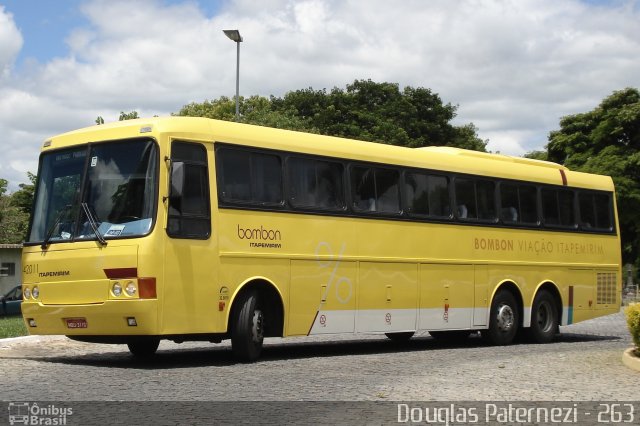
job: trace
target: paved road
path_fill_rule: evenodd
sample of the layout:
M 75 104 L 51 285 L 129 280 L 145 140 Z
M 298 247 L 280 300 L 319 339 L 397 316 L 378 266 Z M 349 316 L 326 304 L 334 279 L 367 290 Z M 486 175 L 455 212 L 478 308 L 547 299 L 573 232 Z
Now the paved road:
M 427 334 L 417 336 L 407 343 L 397 344 L 381 336 L 318 337 L 268 340 L 261 360 L 253 365 L 235 363 L 228 344 L 187 343 L 180 345 L 163 341 L 156 360 L 149 365 L 132 359 L 124 345 L 96 345 L 74 342 L 62 337 L 45 337 L 0 344 L 0 362 L 2 374 L 0 401 L 114 401 L 123 400 L 152 401 L 415 401 L 505 400 L 509 401 L 640 400 L 640 374 L 628 369 L 621 362 L 622 351 L 632 345 L 622 314 L 621 313 L 561 328 L 562 333 L 555 343 L 545 345 L 517 344 L 506 347 L 484 346 L 477 337 L 462 345 L 448 346 L 435 341 Z

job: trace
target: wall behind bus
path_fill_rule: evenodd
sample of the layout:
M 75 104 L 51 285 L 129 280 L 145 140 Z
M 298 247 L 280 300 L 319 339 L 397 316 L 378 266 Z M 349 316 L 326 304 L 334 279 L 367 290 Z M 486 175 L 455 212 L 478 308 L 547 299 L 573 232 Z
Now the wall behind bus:
M 22 245 L 18 244 L 0 244 L 0 294 L 3 295 L 15 286 L 21 284 L 21 261 Z

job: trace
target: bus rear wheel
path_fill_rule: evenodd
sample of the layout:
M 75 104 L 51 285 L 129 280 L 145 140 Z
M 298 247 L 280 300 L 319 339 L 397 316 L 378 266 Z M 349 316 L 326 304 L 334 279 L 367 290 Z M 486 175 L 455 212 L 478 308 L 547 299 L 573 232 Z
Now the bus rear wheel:
M 531 325 L 527 333 L 530 340 L 536 343 L 548 343 L 552 341 L 558 330 L 559 325 L 558 318 L 558 311 L 554 297 L 547 291 L 541 290 L 534 299 L 531 315 Z
M 236 357 L 244 362 L 251 362 L 257 360 L 261 353 L 264 339 L 265 319 L 264 314 L 259 305 L 259 298 L 257 292 L 251 291 L 241 295 L 237 302 L 239 307 L 235 311 L 232 328 L 231 337 L 232 349 Z
M 519 314 L 517 302 L 513 294 L 509 291 L 504 289 L 498 291 L 494 297 L 491 306 L 489 328 L 486 330 L 482 330 L 482 338 L 489 343 L 497 346 L 510 344 L 513 340 L 518 330 L 519 320 Z
M 135 358 L 142 359 L 150 358 L 154 356 L 158 348 L 159 344 L 159 339 L 145 339 L 143 340 L 137 340 L 131 341 L 127 343 L 128 348 L 131 353 Z

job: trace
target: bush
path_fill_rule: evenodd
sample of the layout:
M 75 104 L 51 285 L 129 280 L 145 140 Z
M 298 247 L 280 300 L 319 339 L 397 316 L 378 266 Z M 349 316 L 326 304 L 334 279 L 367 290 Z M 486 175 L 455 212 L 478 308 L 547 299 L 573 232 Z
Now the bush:
M 640 303 L 633 303 L 628 306 L 625 311 L 628 327 L 632 337 L 633 342 L 636 347 L 636 353 L 640 352 Z

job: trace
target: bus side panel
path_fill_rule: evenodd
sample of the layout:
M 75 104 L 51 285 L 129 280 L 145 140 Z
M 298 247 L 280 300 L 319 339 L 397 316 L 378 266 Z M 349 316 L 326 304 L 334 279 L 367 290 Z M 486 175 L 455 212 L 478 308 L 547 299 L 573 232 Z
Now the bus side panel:
M 416 331 L 417 301 L 417 265 L 408 263 L 359 262 L 358 281 L 358 310 L 355 329 L 359 332 L 391 332 Z
M 355 317 L 356 295 L 355 291 L 357 270 L 356 262 L 345 262 L 337 260 L 292 260 L 291 265 L 291 276 L 290 309 L 287 319 L 288 328 L 287 335 L 299 335 L 332 333 L 353 332 L 355 325 Z
M 488 325 L 489 309 L 489 274 L 487 265 L 474 265 L 474 299 L 473 322 L 473 326 L 484 327 Z
M 471 327 L 473 319 L 474 305 L 474 265 L 448 264 L 421 264 L 420 268 L 419 329 L 428 330 L 466 329 Z
M 594 317 L 593 309 L 595 308 L 595 275 L 593 269 L 586 269 L 570 268 L 567 281 L 568 285 L 563 290 L 564 295 L 566 293 L 567 307 L 563 314 L 563 324 L 570 324 L 589 319 Z M 565 311 L 566 313 L 566 321 L 565 318 Z

